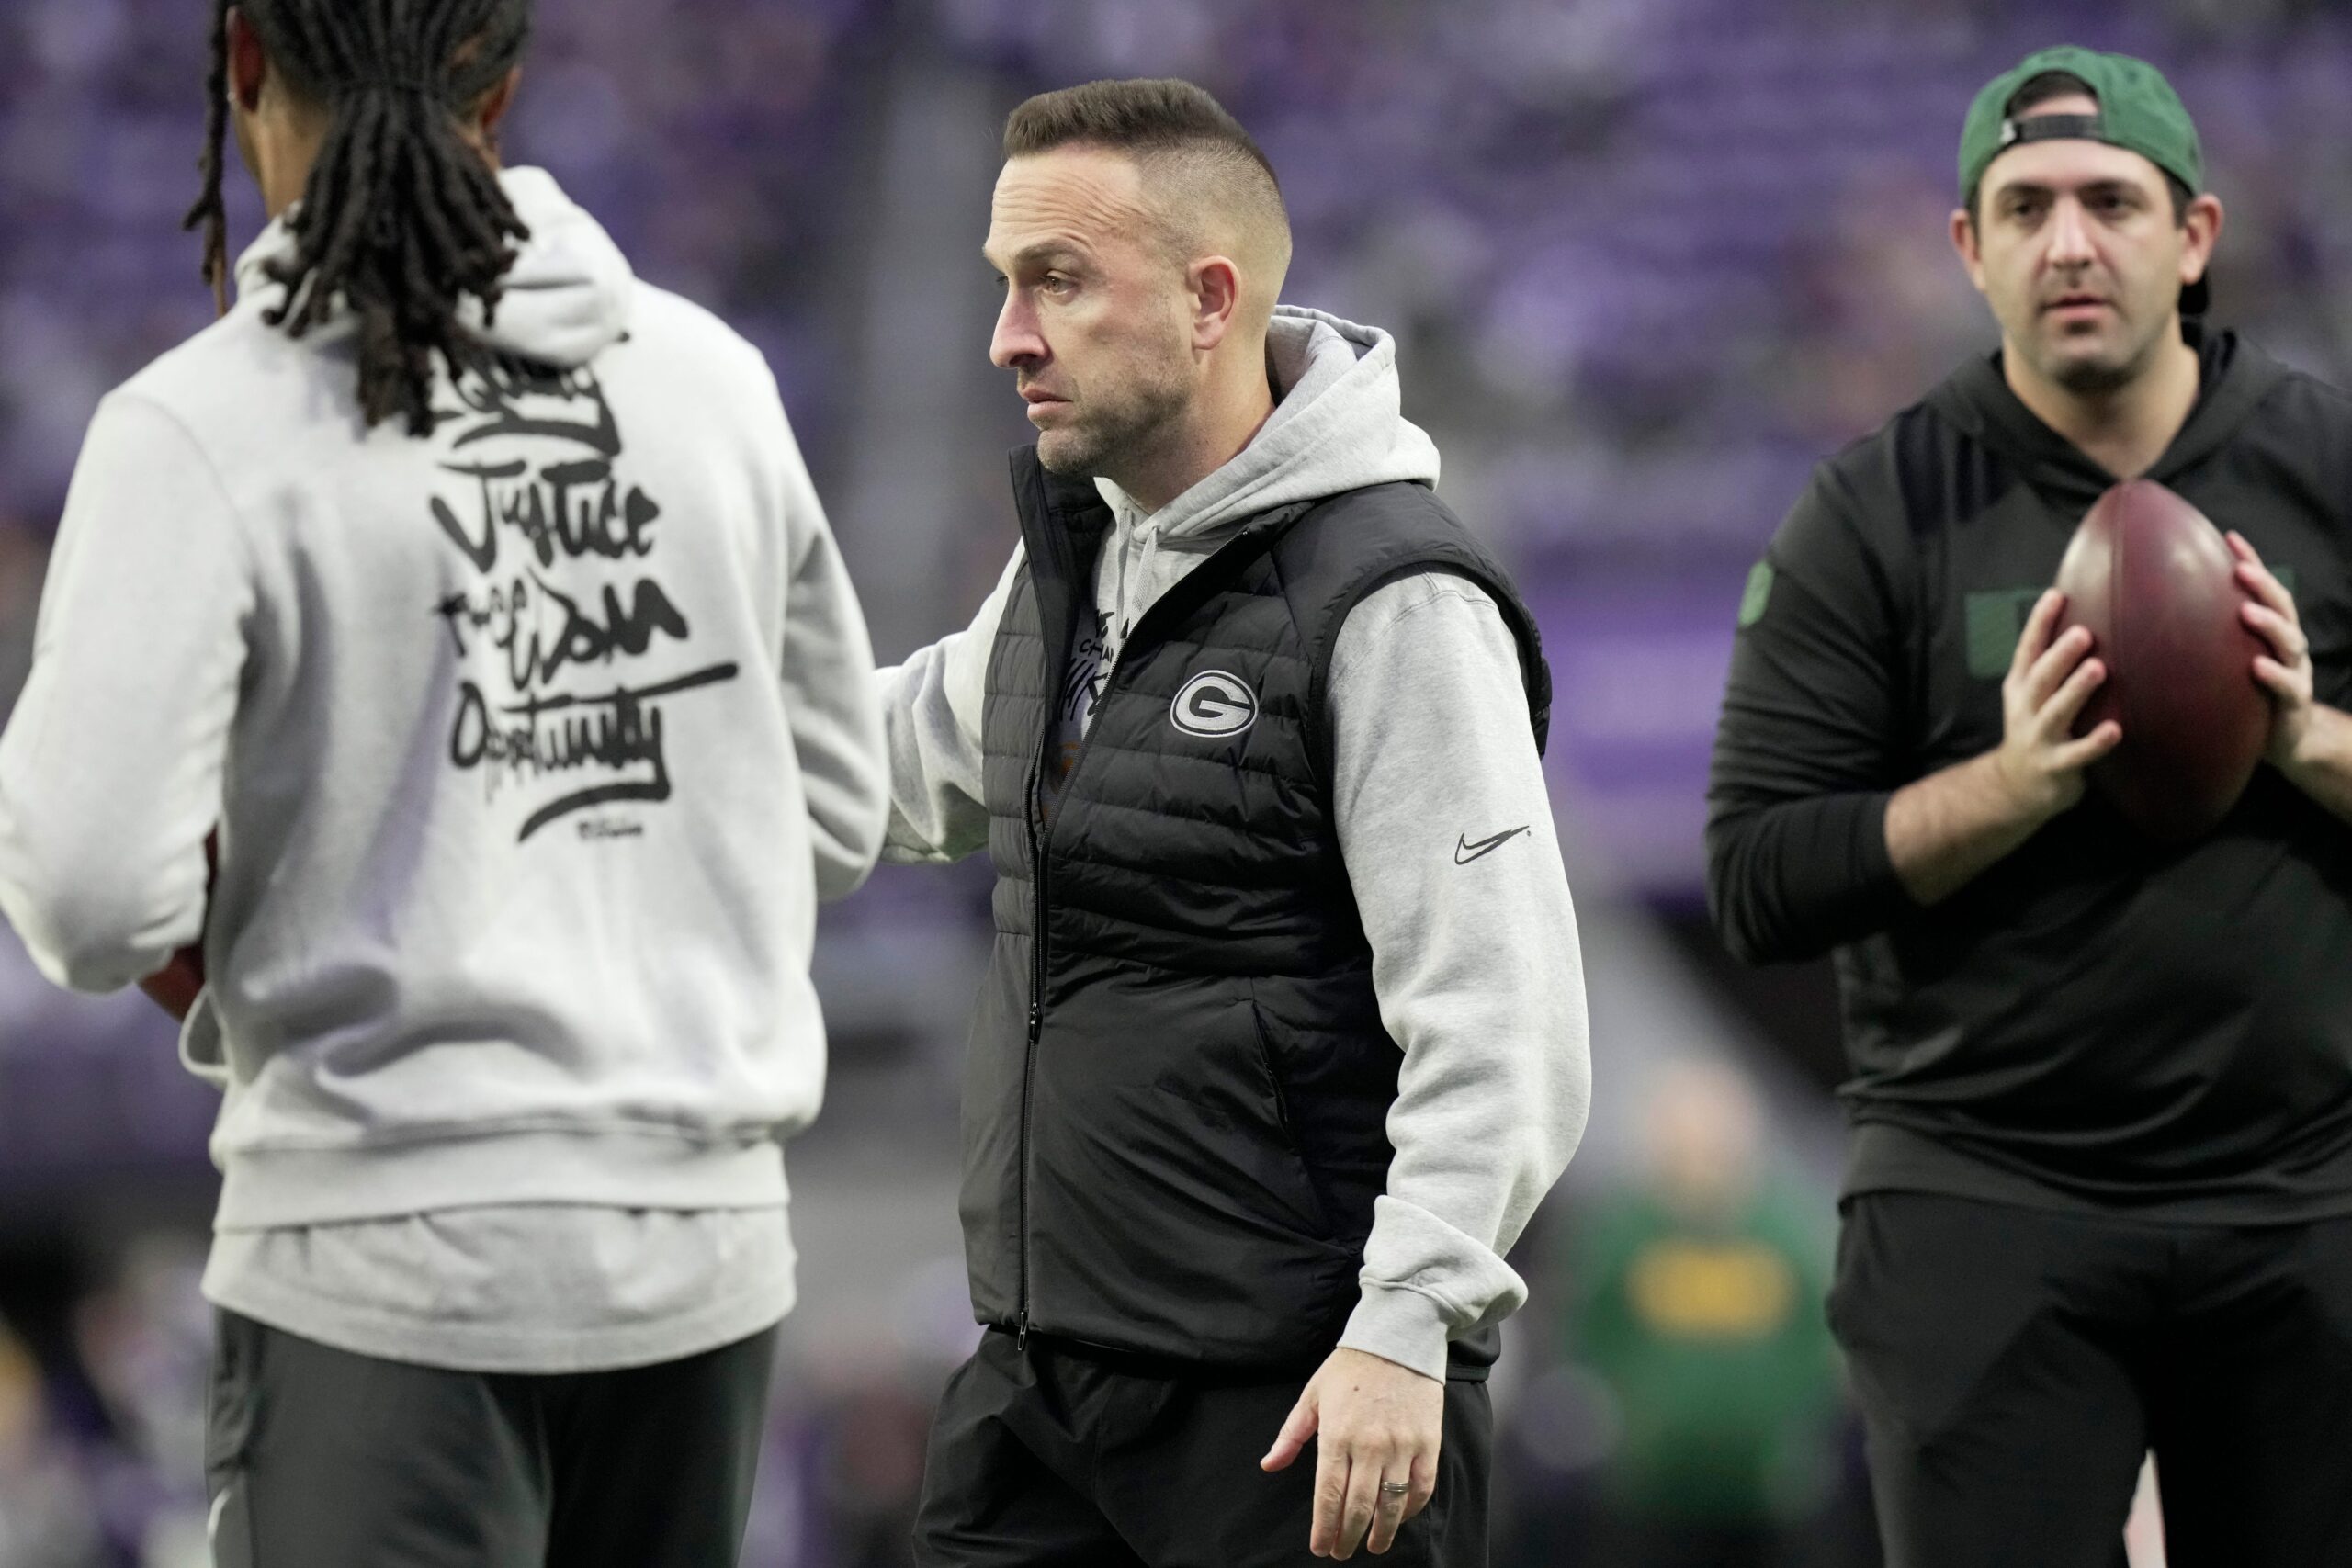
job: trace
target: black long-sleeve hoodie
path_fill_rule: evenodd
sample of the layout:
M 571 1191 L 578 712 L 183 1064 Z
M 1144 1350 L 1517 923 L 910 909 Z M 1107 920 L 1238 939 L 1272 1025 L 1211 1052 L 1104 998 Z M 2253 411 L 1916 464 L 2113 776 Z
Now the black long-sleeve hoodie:
M 2266 765 L 2217 830 L 2184 848 L 2143 839 L 2093 794 L 1960 892 L 1931 909 L 1914 905 L 1894 875 L 1884 839 L 1885 805 L 1895 788 L 1999 744 L 2001 682 L 2031 602 L 2052 581 L 2075 525 L 2113 479 L 2038 419 L 2009 391 L 1996 356 L 1970 363 L 1921 402 L 1821 466 L 1748 582 L 1714 755 L 1708 833 L 1711 908 L 1729 947 L 1750 962 L 1801 959 L 1835 948 L 1852 1076 L 1840 1091 L 1857 1128 L 1847 1190 L 1905 1188 L 2059 1208 L 2126 1207 L 2181 1222 L 2277 1223 L 2352 1211 L 2352 831 Z M 2195 336 L 2203 369 L 2199 401 L 2149 476 L 2248 537 L 2292 590 L 2314 651 L 2318 701 L 2341 707 L 2352 694 L 2352 399 L 2225 333 Z

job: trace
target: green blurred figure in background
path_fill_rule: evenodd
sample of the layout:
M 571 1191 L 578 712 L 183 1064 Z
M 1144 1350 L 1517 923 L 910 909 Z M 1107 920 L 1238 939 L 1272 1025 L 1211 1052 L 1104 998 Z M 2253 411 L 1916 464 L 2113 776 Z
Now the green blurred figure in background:
M 1822 1506 L 1834 1479 L 1832 1443 L 1841 1406 L 1840 1372 L 1821 1306 L 1827 1271 L 1815 1201 L 1758 1160 L 1757 1103 L 1744 1081 L 1727 1067 L 1687 1066 L 1665 1073 L 1648 1104 L 1646 1182 L 1590 1203 L 1571 1249 L 1567 1354 L 1595 1373 L 1615 1398 L 1619 1433 L 1604 1475 L 1608 1517 L 1595 1561 L 1619 1568 L 1740 1568 L 1789 1562 L 1793 1530 Z

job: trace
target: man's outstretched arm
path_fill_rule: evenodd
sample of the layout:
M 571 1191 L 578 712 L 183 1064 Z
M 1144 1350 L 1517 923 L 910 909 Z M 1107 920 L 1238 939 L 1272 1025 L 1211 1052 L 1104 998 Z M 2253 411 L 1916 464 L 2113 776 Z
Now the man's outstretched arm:
M 876 671 L 875 690 L 882 710 L 889 768 L 891 805 L 881 859 L 897 863 L 945 863 L 985 848 L 989 825 L 982 784 L 982 730 L 986 672 L 1007 598 L 1023 560 L 1019 548 L 968 627 L 915 652 L 902 664 Z

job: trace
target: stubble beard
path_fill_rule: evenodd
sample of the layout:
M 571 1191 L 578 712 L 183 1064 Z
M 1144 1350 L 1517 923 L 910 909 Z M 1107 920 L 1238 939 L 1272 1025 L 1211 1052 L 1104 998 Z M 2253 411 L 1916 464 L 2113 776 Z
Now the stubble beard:
M 1130 372 L 1116 403 L 1094 406 L 1060 429 L 1041 431 L 1036 446 L 1039 461 L 1049 471 L 1067 476 L 1118 479 L 1146 464 L 1180 422 L 1189 401 L 1190 389 L 1175 374 L 1141 377 Z
M 2126 345 L 2119 352 L 2100 353 L 2084 356 L 2057 358 L 2041 367 L 2047 378 L 2064 389 L 2077 396 L 2094 397 L 2114 394 L 2141 378 L 2154 360 L 2154 336 Z
M 2139 380 L 2156 361 L 2159 341 L 2170 318 L 2168 314 L 2154 327 L 2082 355 L 2065 353 L 2063 344 L 2053 344 L 2035 355 L 2034 369 L 2049 382 L 2077 397 L 2102 397 L 2114 394 Z M 2132 325 L 2129 318 L 2119 318 L 2118 326 L 2128 335 Z M 2034 344 L 2036 337 L 2029 336 L 2022 341 Z

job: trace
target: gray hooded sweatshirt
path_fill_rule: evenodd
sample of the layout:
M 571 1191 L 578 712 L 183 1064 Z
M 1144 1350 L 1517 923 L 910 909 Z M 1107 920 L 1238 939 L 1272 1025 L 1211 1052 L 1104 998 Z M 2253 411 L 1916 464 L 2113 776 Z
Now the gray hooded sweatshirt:
M 1408 575 L 1373 592 L 1348 617 L 1334 649 L 1328 694 L 1333 736 L 1333 817 L 1368 940 L 1384 1024 L 1405 1055 L 1387 1130 L 1396 1153 L 1365 1251 L 1361 1301 L 1339 1343 L 1442 1378 L 1448 1341 L 1502 1318 L 1524 1302 L 1525 1283 L 1502 1259 L 1580 1139 L 1590 1090 L 1585 1000 L 1574 913 L 1531 728 L 1516 641 L 1489 596 L 1457 573 Z M 1440 456 L 1426 434 L 1402 417 L 1394 342 L 1385 332 L 1284 306 L 1270 326 L 1269 356 L 1279 403 L 1242 452 L 1156 513 L 1146 513 L 1114 485 L 1097 480 L 1117 525 L 1099 560 L 1094 621 L 1078 636 L 1058 721 L 1066 756 L 1073 752 L 1128 633 L 1148 607 L 1250 518 L 1273 508 L 1395 480 L 1437 481 Z M 1021 558 L 1018 552 L 969 627 L 878 673 L 891 757 L 893 807 L 884 858 L 903 862 L 950 861 L 985 847 L 989 818 L 980 795 L 985 668 Z
M 292 241 L 273 222 L 240 261 L 236 308 L 104 401 L 78 465 L 45 590 L 32 674 L 0 746 L 0 906 L 51 979 L 98 991 L 149 975 L 204 930 L 209 977 L 182 1038 L 188 1063 L 225 1091 L 211 1150 L 225 1177 L 206 1291 L 222 1307 L 344 1350 L 455 1368 L 551 1372 L 685 1357 L 775 1324 L 793 1300 L 782 1141 L 816 1114 L 824 1084 L 824 1028 L 808 971 L 818 899 L 854 888 L 877 853 L 887 801 L 865 626 L 765 365 L 752 346 L 690 303 L 638 281 L 605 231 L 538 170 L 500 176 L 528 231 L 486 340 L 563 373 L 439 384 L 433 435 L 357 421 L 347 312 L 298 341 L 263 320 L 283 291 L 261 270 Z M 203 840 L 220 823 L 221 864 L 208 896 Z

